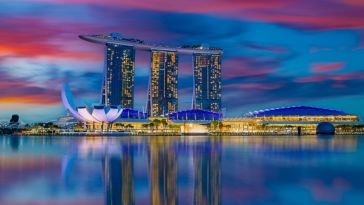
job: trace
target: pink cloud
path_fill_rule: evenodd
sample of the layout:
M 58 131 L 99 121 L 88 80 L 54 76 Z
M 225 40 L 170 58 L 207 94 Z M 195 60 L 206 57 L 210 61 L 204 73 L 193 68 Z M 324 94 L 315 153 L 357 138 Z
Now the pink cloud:
M 21 18 L 9 18 L 1 20 L 2 27 L 0 27 L 0 53 L 32 57 L 39 56 L 54 58 L 58 58 L 79 59 L 100 61 L 103 58 L 97 52 L 93 52 L 92 49 L 84 50 L 82 45 L 82 41 L 78 39 L 78 33 L 75 32 L 80 29 L 85 32 L 90 31 L 86 26 L 79 24 L 64 24 L 60 26 L 63 23 L 50 23 L 42 19 L 29 17 L 27 18 L 23 17 Z M 61 34 L 71 35 L 77 41 L 73 41 L 68 37 L 62 37 Z M 72 50 L 67 47 L 67 45 L 73 48 Z M 75 43 L 81 44 L 75 47 Z
M 364 1 L 362 0 L 341 0 L 341 2 L 346 4 L 350 4 L 354 6 L 364 6 Z
M 326 79 L 326 76 L 324 75 L 313 75 L 315 76 L 303 77 L 295 79 L 296 82 L 301 83 L 305 83 L 320 82 Z
M 274 72 L 277 66 L 273 64 L 275 63 L 271 63 L 267 60 L 259 58 L 254 58 L 240 57 L 238 58 L 230 58 L 223 62 L 224 64 L 224 70 L 222 73 L 224 78 L 228 78 L 244 76 L 256 76 L 269 74 Z
M 300 83 L 310 83 L 321 82 L 327 80 L 339 81 L 358 80 L 363 80 L 364 78 L 364 73 L 362 72 L 350 72 L 352 73 L 340 74 L 322 74 L 305 77 L 296 78 L 294 81 Z
M 284 0 L 257 0 L 253 1 L 235 0 L 226 0 L 222 1 L 216 0 L 193 0 L 195 1 L 177 0 L 172 1 L 164 0 L 156 0 L 152 1 L 148 0 L 141 0 L 137 1 L 131 0 L 106 0 L 102 1 L 96 0 L 33 0 L 39 2 L 48 2 L 71 3 L 100 4 L 107 5 L 120 6 L 132 8 L 147 9 L 151 10 L 168 11 L 182 12 L 199 13 L 229 11 L 238 11 L 244 9 L 280 8 L 280 7 L 288 5 L 290 3 Z
M 34 83 L 21 79 L 17 80 L 8 78 L 4 76 L 0 78 L 0 90 L 4 91 L 0 93 L 0 104 L 5 103 L 11 103 L 32 104 L 51 105 L 58 104 L 60 101 L 59 90 L 54 90 L 37 87 Z
M 337 70 L 342 69 L 346 64 L 346 62 L 338 62 L 334 63 L 315 63 L 311 64 L 311 70 L 314 72 L 325 72 Z
M 226 0 L 222 1 L 214 0 L 196 0 L 192 1 L 180 0 L 171 1 L 161 0 L 156 0 L 152 1 L 148 0 L 106 0 L 102 1 L 96 0 L 61 0 L 56 2 L 62 3 L 91 4 L 100 4 L 120 7 L 134 9 L 140 9 L 161 11 L 168 12 L 191 13 L 203 13 L 235 18 L 242 19 L 248 19 L 260 21 L 287 24 L 292 24 L 296 26 L 325 29 L 363 28 L 364 28 L 364 14 L 360 8 L 364 3 L 360 0 L 349 0 L 325 1 L 321 0 L 313 1 L 281 0 L 257 0 L 253 1 L 247 0 Z M 55 3 L 55 0 L 33 0 L 35 1 Z

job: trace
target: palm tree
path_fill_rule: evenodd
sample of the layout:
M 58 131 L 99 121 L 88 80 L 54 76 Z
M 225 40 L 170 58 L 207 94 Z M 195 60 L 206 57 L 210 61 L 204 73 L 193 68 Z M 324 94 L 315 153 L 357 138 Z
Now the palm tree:
M 149 126 L 152 130 L 153 131 L 155 124 L 153 122 L 149 124 Z
M 169 124 L 168 123 L 166 119 L 162 119 L 161 122 L 164 128 L 165 127 Z
M 214 120 L 212 120 L 211 123 L 211 129 L 215 130 L 217 128 L 218 124 L 218 122 Z
M 153 122 L 157 130 L 158 130 L 159 126 L 161 122 L 159 119 L 154 119 Z
M 146 129 L 151 125 L 149 124 L 143 124 L 142 127 Z
M 223 123 L 222 122 L 218 122 L 219 131 L 221 132 L 223 127 L 224 127 Z

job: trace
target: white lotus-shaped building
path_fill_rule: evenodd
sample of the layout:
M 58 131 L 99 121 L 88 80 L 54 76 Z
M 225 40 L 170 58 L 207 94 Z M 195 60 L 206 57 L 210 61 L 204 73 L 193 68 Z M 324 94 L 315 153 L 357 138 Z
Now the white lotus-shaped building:
M 87 107 L 85 106 L 81 107 L 77 107 L 77 113 L 84 119 L 81 121 L 92 122 L 99 122 L 110 123 L 116 120 L 121 114 L 123 110 L 124 109 L 121 109 L 116 106 L 104 106 L 100 105 L 100 106 Z
M 63 87 L 62 92 L 62 100 L 64 105 L 69 112 L 76 118 L 81 121 L 86 122 L 112 123 L 114 121 L 119 118 L 122 113 L 123 109 L 118 106 L 106 106 L 102 105 L 92 106 L 93 107 L 86 106 L 76 107 L 73 102 L 73 98 L 68 85 L 67 84 Z

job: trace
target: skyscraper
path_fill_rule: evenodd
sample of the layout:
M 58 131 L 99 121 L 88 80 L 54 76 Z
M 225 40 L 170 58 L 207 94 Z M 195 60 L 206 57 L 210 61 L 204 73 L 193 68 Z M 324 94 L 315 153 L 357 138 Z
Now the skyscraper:
M 194 93 L 193 108 L 201 109 L 206 110 L 217 112 L 221 111 L 221 91 L 222 87 L 221 82 L 221 54 L 212 54 L 196 53 L 193 54 L 194 64 Z
M 134 76 L 135 52 L 134 48 L 130 46 L 121 45 L 117 44 L 106 43 L 105 50 L 105 73 L 102 90 L 102 103 L 106 105 L 120 105 L 124 108 L 133 108 L 134 102 Z
M 151 76 L 149 84 L 148 95 L 148 114 L 151 116 L 160 116 L 168 113 L 177 111 L 178 107 L 178 57 L 175 51 L 151 50 Z

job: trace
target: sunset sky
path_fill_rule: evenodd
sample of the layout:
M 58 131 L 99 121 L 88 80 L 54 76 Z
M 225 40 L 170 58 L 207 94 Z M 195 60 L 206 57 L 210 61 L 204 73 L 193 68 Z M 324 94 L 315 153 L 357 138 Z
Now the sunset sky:
M 67 113 L 60 101 L 60 89 L 64 83 L 68 82 L 79 105 L 99 103 L 103 65 L 103 47 L 79 39 L 78 34 L 107 34 L 113 32 L 119 32 L 126 36 L 141 39 L 147 42 L 171 45 L 200 44 L 223 48 L 223 105 L 226 109 L 227 116 L 240 116 L 249 111 L 266 108 L 299 105 L 308 105 L 342 110 L 364 117 L 364 0 L 191 0 L 5 0 L 0 1 L 0 121 L 10 119 L 11 114 L 18 113 L 23 122 L 28 122 L 52 120 Z M 141 109 L 145 104 L 150 62 L 150 54 L 143 51 L 136 51 L 136 108 Z M 181 55 L 179 61 L 180 109 L 190 109 L 192 94 L 192 55 Z

